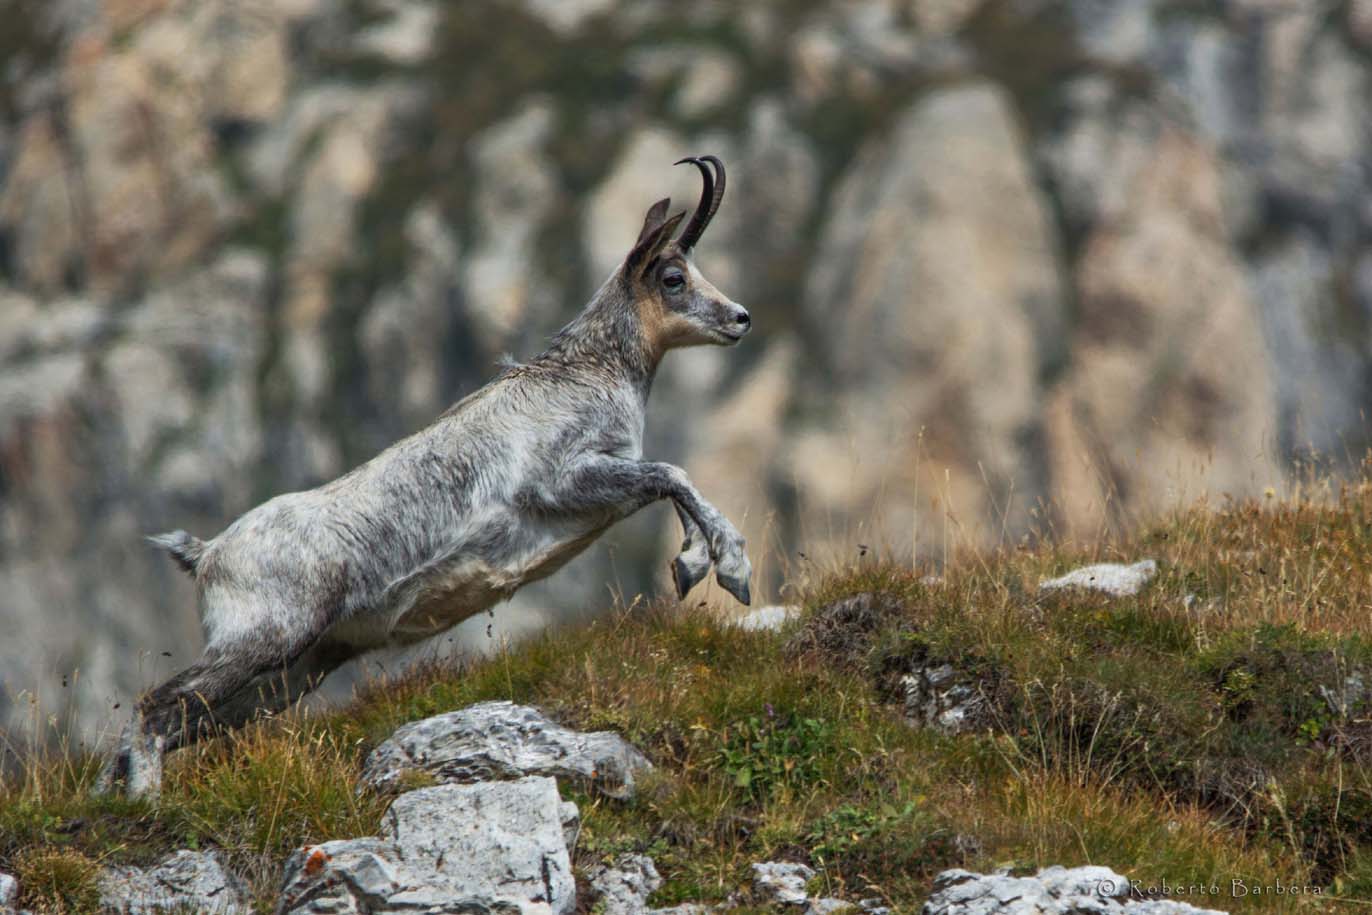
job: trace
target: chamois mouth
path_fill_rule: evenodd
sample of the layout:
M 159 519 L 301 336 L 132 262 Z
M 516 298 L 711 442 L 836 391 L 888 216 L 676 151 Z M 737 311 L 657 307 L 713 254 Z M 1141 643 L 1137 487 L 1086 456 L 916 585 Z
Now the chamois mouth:
M 727 345 L 737 344 L 751 328 L 751 318 L 746 309 L 733 303 L 725 303 L 720 306 L 721 313 L 714 323 L 713 328 L 717 340 Z

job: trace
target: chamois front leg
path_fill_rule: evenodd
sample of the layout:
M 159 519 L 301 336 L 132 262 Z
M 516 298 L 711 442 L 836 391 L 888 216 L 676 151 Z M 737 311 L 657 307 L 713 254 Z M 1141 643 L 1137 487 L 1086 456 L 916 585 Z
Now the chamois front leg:
M 708 572 L 711 564 L 708 546 L 704 534 L 678 502 L 673 501 L 674 506 L 683 530 L 683 541 L 680 554 L 672 561 L 671 568 L 678 598 L 683 599 L 690 590 L 703 579 Z
M 547 507 L 567 514 L 610 509 L 620 519 L 651 503 L 663 499 L 672 499 L 685 528 L 686 538 L 680 558 L 685 573 L 677 581 L 678 592 L 682 594 L 682 585 L 697 583 L 703 574 L 694 527 L 704 541 L 704 550 L 715 567 L 716 579 L 725 590 L 746 606 L 750 601 L 751 566 L 745 552 L 745 540 L 731 522 L 702 496 L 682 469 L 667 463 L 630 460 L 597 453 L 581 461 L 566 475 Z

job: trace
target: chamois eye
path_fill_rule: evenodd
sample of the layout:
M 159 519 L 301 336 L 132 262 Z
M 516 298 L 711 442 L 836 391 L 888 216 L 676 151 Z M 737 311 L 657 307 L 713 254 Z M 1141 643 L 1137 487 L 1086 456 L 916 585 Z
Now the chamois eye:
M 665 286 L 671 289 L 677 289 L 685 284 L 685 278 L 682 272 L 676 269 L 670 269 L 664 273 L 662 280 Z

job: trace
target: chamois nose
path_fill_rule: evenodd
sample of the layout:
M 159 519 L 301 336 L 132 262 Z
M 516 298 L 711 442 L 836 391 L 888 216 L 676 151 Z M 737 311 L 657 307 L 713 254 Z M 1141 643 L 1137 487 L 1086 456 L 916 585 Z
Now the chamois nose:
M 746 309 L 738 307 L 733 319 L 735 324 L 742 330 L 746 330 L 750 327 L 751 319 L 749 314 Z

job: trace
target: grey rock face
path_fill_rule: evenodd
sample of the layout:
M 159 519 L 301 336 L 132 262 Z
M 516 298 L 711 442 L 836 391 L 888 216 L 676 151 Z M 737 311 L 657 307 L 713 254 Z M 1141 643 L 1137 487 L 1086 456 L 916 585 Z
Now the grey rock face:
M 532 777 L 515 781 L 441 786 L 409 792 L 397 798 L 384 817 L 380 837 L 338 840 L 298 850 L 287 863 L 278 913 L 353 913 L 371 915 L 420 911 L 507 912 L 565 915 L 575 908 L 575 887 L 563 829 L 564 808 L 552 778 Z
M 1046 580 L 1040 583 L 1040 591 L 1051 591 L 1066 588 L 1082 588 L 1100 591 L 1114 597 L 1135 596 L 1157 573 L 1157 562 L 1150 559 L 1129 565 L 1105 563 L 1082 567 L 1057 578 Z
M 938 491 L 977 517 L 1015 481 L 1016 492 L 1038 489 L 1034 461 L 1025 446 L 1039 417 L 1041 363 L 1062 330 L 1062 297 L 1048 210 L 1023 153 L 1019 127 L 1005 93 L 986 83 L 975 83 L 927 93 L 899 115 L 890 133 L 862 147 L 834 191 L 804 294 L 803 318 L 826 371 L 807 371 L 797 387 L 813 421 L 793 424 L 782 458 L 801 498 L 800 517 L 830 517 L 836 530 L 872 529 L 875 538 L 907 543 L 917 520 L 930 524 L 909 499 L 890 499 L 891 492 Z M 919 476 L 933 472 L 914 457 L 921 451 L 920 429 L 943 426 L 975 431 L 949 438 L 951 476 Z M 901 391 L 898 423 L 886 398 L 891 391 Z M 1009 523 L 1014 528 L 1022 504 L 1015 502 Z M 989 377 L 980 371 L 987 364 L 998 367 Z M 957 467 L 982 468 L 962 476 Z M 934 540 L 932 527 L 921 536 Z
M 948 663 L 918 668 L 900 679 L 905 692 L 904 709 L 906 717 L 918 727 L 931 727 L 948 734 L 955 734 L 978 728 L 986 708 L 986 701 L 977 685 Z
M 195 852 L 184 850 L 171 855 L 153 868 L 108 867 L 102 875 L 100 882 L 100 911 L 112 915 L 161 915 L 167 913 L 190 911 L 215 915 L 248 915 L 252 911 L 246 887 L 242 881 L 224 869 L 214 852 Z
M 523 0 L 523 6 L 531 14 L 538 17 L 551 28 L 565 35 L 574 34 L 590 21 L 609 12 L 614 6 L 614 0 Z
M 797 236 L 803 233 L 819 192 L 819 167 L 810 140 L 792 124 L 782 100 L 766 96 L 755 103 L 749 111 L 747 127 L 729 161 L 729 179 L 747 183 L 753 192 L 730 200 L 735 206 L 721 208 L 709 230 L 717 239 L 711 251 L 701 247 L 700 264 L 711 281 L 748 306 L 775 294 L 776 278 L 758 270 L 759 264 L 787 256 Z
M 764 862 L 752 864 L 754 892 L 765 901 L 780 905 L 805 905 L 809 899 L 805 888 L 806 882 L 815 876 L 815 872 L 804 864 L 785 862 Z
M 1172 900 L 1129 901 L 1130 884 L 1127 878 L 1105 867 L 1089 866 L 1070 868 L 1051 866 L 1030 877 L 1014 877 L 1001 874 L 985 875 L 957 869 L 942 872 L 935 878 L 933 892 L 922 908 L 923 915 L 1076 915 L 1216 915 L 1214 910 L 1198 909 L 1188 904 Z
M 1192 198 L 1199 199 L 1213 167 L 1223 203 L 1216 213 L 1228 233 L 1217 249 L 1194 248 L 1214 268 L 1212 279 L 1192 278 L 1189 288 L 1223 282 L 1223 264 L 1241 246 L 1240 264 L 1260 312 L 1267 351 L 1246 344 L 1247 331 L 1233 337 L 1247 352 L 1214 360 L 1241 366 L 1263 363 L 1274 383 L 1279 414 L 1265 422 L 1275 432 L 1279 454 L 1340 453 L 1348 447 L 1348 437 L 1366 438 L 1356 417 L 1366 399 L 1363 375 L 1369 347 L 1365 322 L 1354 318 L 1334 276 L 1350 270 L 1365 242 L 1354 225 L 1365 219 L 1368 71 L 1355 46 L 1367 4 L 1347 4 L 1347 33 L 1331 10 L 1318 4 L 1235 3 L 1221 16 L 1184 19 L 1163 14 L 1156 3 L 1074 0 L 1073 11 L 1113 9 L 1125 16 L 1077 18 L 1077 39 L 1085 44 L 1148 45 L 1142 61 L 1159 79 L 1160 91 L 1140 104 L 1120 98 L 1091 112 L 1079 105 L 1080 93 L 1069 87 L 1061 117 L 1077 155 L 1112 147 L 1121 155 L 1096 163 L 1095 180 L 1107 201 L 1132 184 L 1128 172 L 1156 157 L 1146 151 L 1156 144 L 1137 129 L 1143 123 L 1178 131 L 1214 155 L 1214 166 L 1187 169 Z M 1151 29 L 1131 28 L 1138 41 L 1126 42 L 1102 19 L 1137 20 L 1152 15 Z M 1220 436 L 1230 450 L 1249 454 L 1253 448 L 1231 433 Z M 1100 73 L 1086 78 L 1098 100 L 1109 81 Z M 1070 185 L 1062 185 L 1064 211 L 1076 210 Z M 1236 387 L 1257 392 L 1259 401 L 1272 397 L 1251 381 Z M 1153 308 L 1172 300 L 1185 307 L 1187 297 L 1168 292 Z M 1186 272 L 1180 260 L 1159 254 L 1175 265 L 1172 274 Z M 1240 481 L 1233 477 L 1211 489 L 1228 489 Z M 1099 129 L 1111 122 L 1118 128 L 1113 137 Z M 1158 218 L 1146 214 L 1142 221 L 1162 225 Z M 1222 323 L 1237 328 L 1238 314 Z M 1054 139 L 1047 146 L 1068 151 Z
M 0 913 L 7 913 L 13 910 L 17 904 L 19 887 L 15 877 L 0 871 Z
M 489 352 L 510 347 L 513 333 L 556 309 L 556 284 L 529 269 L 536 260 L 536 237 L 555 210 L 558 174 L 545 149 L 553 128 L 556 113 L 546 99 L 534 99 L 507 120 L 495 125 L 472 139 L 472 154 L 477 172 L 473 205 L 478 220 L 476 242 L 465 260 L 464 288 L 476 332 L 481 335 Z
M 587 875 L 593 896 L 600 904 L 604 915 L 639 915 L 647 910 L 647 898 L 661 886 L 662 881 L 651 858 L 643 855 L 623 855 L 611 865 L 601 865 L 591 869 Z
M 1353 0 L 1348 4 L 1347 23 L 1353 40 L 1363 48 L 1372 47 L 1372 3 L 1367 0 Z
M 1336 271 L 1342 268 L 1310 233 L 1304 231 L 1272 245 L 1248 264 L 1249 283 L 1262 309 L 1269 355 L 1273 365 L 1278 410 L 1286 420 L 1282 428 L 1285 449 L 1305 448 L 1321 453 L 1335 452 L 1344 446 L 1340 438 L 1357 425 L 1366 401 L 1366 372 L 1359 321 L 1340 316 L 1340 305 L 1330 293 Z
M 365 363 L 369 391 L 376 402 L 393 402 L 397 429 L 420 428 L 445 406 L 443 341 L 456 317 L 453 307 L 458 295 L 457 272 L 462 262 L 462 248 L 436 206 L 422 203 L 410 212 L 403 231 L 409 254 L 406 276 L 377 294 L 358 328 L 358 340 Z
M 1151 157 L 1163 121 L 1157 112 L 1137 103 L 1130 104 L 1107 78 L 1091 74 L 1066 83 L 1056 100 L 1061 113 L 1059 129 L 1047 132 L 1035 148 L 1069 230 L 1082 233 L 1105 221 L 1120 219 L 1128 210 L 1130 185 Z
M 609 796 L 621 798 L 633 795 L 635 773 L 650 769 L 652 764 L 630 744 L 612 732 L 582 733 L 562 727 L 533 708 L 504 701 L 492 701 L 404 725 L 371 753 L 364 766 L 363 782 L 380 790 L 392 785 L 406 771 L 425 771 L 445 782 L 455 783 L 533 775 L 567 776 L 584 779 Z
M 1086 53 L 1097 60 L 1113 64 L 1125 65 L 1135 61 L 1147 51 L 1153 36 L 1155 9 L 1159 4 L 1154 0 L 1072 0 L 1065 4 L 1076 28 L 1076 33 Z
M 584 223 L 581 230 L 588 259 L 588 268 L 593 282 L 600 282 L 614 270 L 624 256 L 624 237 L 635 238 L 642 223 L 642 201 L 656 199 L 679 189 L 681 193 L 671 193 L 674 199 L 691 200 L 687 177 L 667 176 L 672 182 L 665 181 L 660 164 L 666 156 L 668 161 L 687 145 L 680 135 L 659 125 L 651 125 L 637 130 L 625 145 L 607 177 L 586 201 Z
M 422 62 L 431 55 L 439 18 L 436 6 L 430 3 L 398 2 L 392 1 L 380 5 L 390 14 L 386 20 L 363 30 L 357 37 L 355 45 L 359 50 L 375 54 L 394 64 L 410 65 Z
M 1247 283 L 1225 221 L 1225 165 L 1212 147 L 1170 124 L 1152 137 L 1146 126 L 1119 141 L 1140 167 L 1119 185 L 1120 217 L 1103 219 L 1082 241 L 1075 270 L 1078 310 L 1074 320 L 1070 367 L 1053 390 L 1046 421 L 1055 497 L 1074 525 L 1112 523 L 1111 487 L 1131 492 L 1134 511 L 1156 512 L 1177 501 L 1180 493 L 1252 491 L 1251 480 L 1279 478 L 1269 434 L 1277 425 L 1270 361 L 1265 348 L 1260 310 Z M 1208 289 L 1205 301 L 1196 300 L 1195 288 Z

